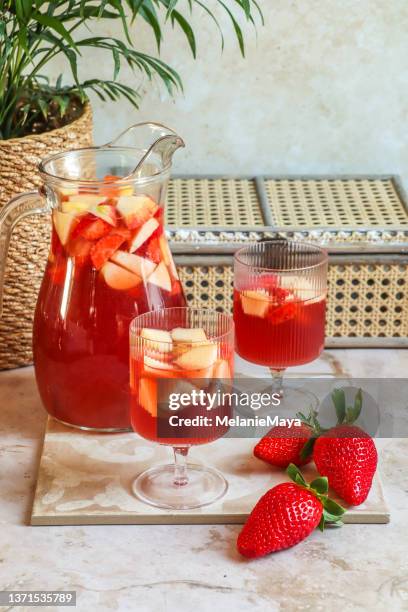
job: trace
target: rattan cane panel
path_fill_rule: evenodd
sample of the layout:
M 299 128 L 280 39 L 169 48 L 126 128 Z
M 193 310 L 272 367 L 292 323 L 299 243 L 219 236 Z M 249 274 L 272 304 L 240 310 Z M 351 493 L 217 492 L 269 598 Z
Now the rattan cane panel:
M 229 226 L 233 227 L 246 226 L 260 226 L 264 224 L 254 181 L 247 179 L 237 179 L 219 178 L 213 179 L 177 178 L 170 181 L 167 195 L 166 214 L 166 224 L 174 226 Z
M 314 227 L 319 226 L 377 226 L 396 225 L 408 222 L 408 215 L 391 179 L 368 179 L 266 179 L 265 185 L 268 201 L 275 224 L 279 227 L 292 226 Z
M 178 268 L 179 276 L 184 288 L 186 297 L 189 305 L 196 307 L 204 307 L 214 309 L 221 312 L 230 312 L 232 308 L 233 274 L 232 266 L 226 265 L 212 265 L 208 266 L 204 265 L 180 266 L 179 264 Z
M 329 297 L 327 311 L 327 335 L 334 337 L 354 337 L 358 336 L 371 337 L 403 337 L 408 335 L 408 269 L 406 265 L 398 264 L 372 263 L 374 264 L 365 264 L 330 265 L 329 270 Z
M 326 337 L 403 337 L 408 335 L 408 269 L 407 265 L 373 263 L 373 264 L 330 264 L 328 279 L 329 284 L 326 329 Z M 214 308 L 220 311 L 230 312 L 232 308 L 233 271 L 230 265 L 195 265 L 187 266 L 181 265 L 177 267 L 190 306 Z

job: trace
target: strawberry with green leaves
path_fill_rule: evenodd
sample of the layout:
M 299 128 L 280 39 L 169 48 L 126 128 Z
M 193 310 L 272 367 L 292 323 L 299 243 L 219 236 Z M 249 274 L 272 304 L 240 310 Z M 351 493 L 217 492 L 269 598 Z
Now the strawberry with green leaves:
M 293 482 L 282 483 L 269 490 L 257 503 L 252 511 L 238 537 L 237 542 L 238 551 L 247 558 L 255 558 L 294 546 L 310 535 L 317 526 L 323 531 L 326 522 L 336 525 L 342 525 L 341 519 L 345 511 L 341 506 L 328 497 L 328 481 L 326 477 L 318 477 L 309 484 L 305 481 L 301 473 L 295 465 L 291 464 L 286 471 Z
M 361 412 L 362 406 L 362 394 L 360 389 L 355 398 L 354 405 L 346 408 L 346 401 L 343 389 L 335 389 L 332 395 L 337 417 L 337 425 L 322 432 L 314 442 L 313 453 L 313 459 L 320 474 L 328 478 L 331 488 L 345 501 L 351 505 L 359 505 L 365 501 L 369 493 L 377 466 L 378 456 L 375 444 L 371 436 L 362 429 L 354 424 Z

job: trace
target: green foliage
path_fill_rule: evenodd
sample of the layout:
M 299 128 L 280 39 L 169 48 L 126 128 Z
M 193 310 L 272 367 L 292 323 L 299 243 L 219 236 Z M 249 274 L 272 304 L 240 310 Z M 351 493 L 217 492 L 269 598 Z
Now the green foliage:
M 322 532 L 327 524 L 338 527 L 343 525 L 342 518 L 346 511 L 343 507 L 333 500 L 328 496 L 329 486 L 327 477 L 319 476 L 309 483 L 305 480 L 299 468 L 293 464 L 289 464 L 286 471 L 287 474 L 292 481 L 299 486 L 307 490 L 315 496 L 322 503 L 322 515 L 318 527 Z
M 132 36 L 138 23 L 141 19 L 151 28 L 159 54 L 163 36 L 163 25 L 168 21 L 175 27 L 180 28 L 194 57 L 197 53 L 197 43 L 193 29 L 188 20 L 194 9 L 199 9 L 213 21 L 219 32 L 222 49 L 224 45 L 223 34 L 218 20 L 216 8 L 226 12 L 236 35 L 241 54 L 245 54 L 244 37 L 234 9 L 255 26 L 256 17 L 263 23 L 262 13 L 256 0 L 131 0 L 0 0 L 0 138 L 11 138 L 35 131 L 37 124 L 49 126 L 51 118 L 57 116 L 62 120 L 70 109 L 74 98 L 81 104 L 87 99 L 87 92 L 92 91 L 103 100 L 115 100 L 124 96 L 133 106 L 138 107 L 140 95 L 136 89 L 117 80 L 124 62 L 135 72 L 139 71 L 149 79 L 158 78 L 172 95 L 183 87 L 180 77 L 174 69 L 159 58 L 137 51 Z M 78 75 L 79 63 L 86 61 L 86 52 L 90 47 L 110 56 L 113 69 L 111 81 L 96 77 L 82 82 Z M 109 36 L 83 36 L 77 32 L 84 29 L 79 26 L 86 26 L 91 35 L 95 22 L 101 20 L 117 20 L 121 24 L 125 41 Z M 64 56 L 71 76 L 69 84 L 62 84 L 62 76 L 52 85 L 42 71 L 58 55 Z M 182 13 L 182 9 L 187 9 L 188 16 Z M 95 62 L 95 73 L 100 62 Z M 102 55 L 101 62 L 106 61 Z
M 335 389 L 332 394 L 332 400 L 335 407 L 337 418 L 337 424 L 347 423 L 348 424 L 353 424 L 360 416 L 362 408 L 362 389 L 360 388 L 357 392 L 354 399 L 354 406 L 346 406 L 346 402 L 344 389 Z

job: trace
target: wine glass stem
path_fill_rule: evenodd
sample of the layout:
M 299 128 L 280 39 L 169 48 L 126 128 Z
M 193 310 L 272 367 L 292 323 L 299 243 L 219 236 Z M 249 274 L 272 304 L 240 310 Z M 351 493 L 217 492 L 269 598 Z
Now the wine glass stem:
M 270 368 L 270 370 L 272 377 L 272 393 L 274 394 L 278 394 L 280 398 L 281 397 L 283 396 L 283 376 L 284 370 L 282 369 L 276 369 Z
M 188 447 L 173 447 L 174 455 L 174 477 L 173 484 L 176 486 L 184 486 L 188 484 L 187 463 L 187 456 L 189 449 Z

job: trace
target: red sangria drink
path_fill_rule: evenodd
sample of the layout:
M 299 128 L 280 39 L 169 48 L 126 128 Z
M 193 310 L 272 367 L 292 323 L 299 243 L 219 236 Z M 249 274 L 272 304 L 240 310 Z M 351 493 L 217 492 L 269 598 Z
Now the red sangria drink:
M 324 348 L 324 339 L 327 281 L 327 255 L 325 251 L 311 244 L 281 240 L 258 243 L 241 249 L 236 253 L 234 263 L 234 318 L 236 329 L 236 350 L 241 357 L 253 363 L 269 367 L 273 375 L 275 390 L 283 396 L 282 385 L 282 373 L 288 367 L 301 365 L 316 359 Z
M 169 167 L 161 173 L 140 178 L 125 179 L 110 174 L 87 181 L 76 177 L 70 181 L 55 178 L 52 184 L 52 242 L 35 313 L 33 344 L 36 378 L 42 400 L 49 414 L 63 423 L 83 428 L 114 431 L 130 428 L 129 351 L 129 324 L 136 315 L 153 309 L 185 305 L 184 295 L 164 232 L 164 214 L 163 205 Z M 115 149 L 111 151 L 102 149 L 74 151 L 58 155 L 44 166 L 49 174 L 66 172 L 74 168 L 80 173 L 119 168 L 125 159 L 129 171 L 135 164 L 132 149 Z
M 317 358 L 323 349 L 326 300 L 324 295 L 312 297 L 314 293 L 313 287 L 306 289 L 306 280 L 302 289 L 292 290 L 281 286 L 277 277 L 270 275 L 264 277 L 258 288 L 239 291 L 234 290 L 234 317 L 237 330 L 236 344 L 239 355 L 250 362 L 282 369 L 307 363 Z
M 134 431 L 147 440 L 174 447 L 175 465 L 154 467 L 139 476 L 134 485 L 135 494 L 148 503 L 162 507 L 183 508 L 200 506 L 212 502 L 224 492 L 226 487 L 225 479 L 217 472 L 204 467 L 186 465 L 185 460 L 189 447 L 209 443 L 223 436 L 229 429 L 228 420 L 231 415 L 230 403 L 223 398 L 231 391 L 234 352 L 233 323 L 231 317 L 213 311 L 188 308 L 168 308 L 139 316 L 133 321 L 131 329 L 130 383 L 131 389 L 131 421 Z

